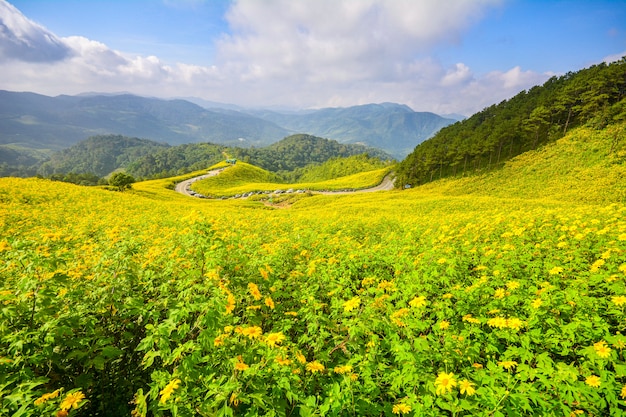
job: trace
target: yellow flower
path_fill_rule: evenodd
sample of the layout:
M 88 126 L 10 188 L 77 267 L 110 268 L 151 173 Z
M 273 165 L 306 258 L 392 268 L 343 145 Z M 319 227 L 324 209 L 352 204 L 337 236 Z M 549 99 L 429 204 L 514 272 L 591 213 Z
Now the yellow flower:
M 174 390 L 178 388 L 180 383 L 180 379 L 174 379 L 168 383 L 160 392 L 161 397 L 159 402 L 164 405 L 170 397 Z
M 620 306 L 626 304 L 626 296 L 622 296 L 624 295 L 620 296 L 615 296 L 611 298 L 611 300 L 615 305 Z
M 262 296 L 257 285 L 253 283 L 250 283 L 249 282 L 248 287 L 250 293 L 254 298 L 254 299 L 258 301 L 259 300 L 263 297 Z
M 265 300 L 265 305 L 272 309 L 275 309 L 275 305 L 271 297 L 266 297 Z
M 360 297 L 356 296 L 347 301 L 343 303 L 344 312 L 349 312 L 356 308 L 360 305 L 361 299 L 360 301 Z
M 602 340 L 594 344 L 594 349 L 597 355 L 602 358 L 607 358 L 610 356 L 611 348 L 609 348 L 604 340 Z
M 511 318 L 507 319 L 507 327 L 512 329 L 517 330 L 523 326 L 525 324 L 524 323 L 521 319 L 517 318 Z
M 267 280 L 269 276 L 269 271 L 268 271 L 263 268 L 259 268 L 259 271 L 262 276 L 265 280 Z
M 405 316 L 409 313 L 409 309 L 405 308 L 398 309 L 400 310 L 393 312 L 390 317 L 393 319 L 394 318 L 401 318 Z
M 439 373 L 434 383 L 436 390 L 436 394 L 439 395 L 445 394 L 451 391 L 457 384 L 456 380 L 453 373 L 447 373 L 441 372 L 443 373 Z
M 34 402 L 35 405 L 40 405 L 47 401 L 47 400 L 52 399 L 58 397 L 60 390 L 56 389 L 54 392 L 48 393 L 43 394 L 40 398 L 36 399 Z
M 507 370 L 509 370 L 517 366 L 519 364 L 515 361 L 502 361 L 497 363 L 499 364 L 497 365 L 501 366 Z
M 516 281 L 508 281 L 506 284 L 507 288 L 510 290 L 514 290 L 520 287 L 520 283 Z
M 446 293 L 442 295 L 442 298 L 447 299 L 451 299 L 453 296 L 453 294 L 451 293 Z
M 225 314 L 230 314 L 234 309 L 236 305 L 236 301 L 235 298 L 232 293 L 229 293 L 227 299 L 227 303 L 225 308 L 226 310 Z
M 298 361 L 299 362 L 303 364 L 307 362 L 306 357 L 304 355 L 299 352 L 297 353 L 296 354 L 296 358 Z
M 402 403 L 398 403 L 400 404 L 395 404 L 392 409 L 393 414 L 405 414 L 410 413 L 412 409 L 410 405 Z
M 352 371 L 352 366 L 350 365 L 345 365 L 341 366 L 336 366 L 333 370 L 335 373 L 340 374 L 344 374 L 348 373 Z
M 291 364 L 292 362 L 291 360 L 282 356 L 277 356 L 275 359 L 278 364 L 283 366 L 287 366 Z
M 426 304 L 426 298 L 423 296 L 417 296 L 419 297 L 414 297 L 409 303 L 410 306 L 414 308 L 420 308 L 425 306 Z
M 601 383 L 601 378 L 595 375 L 591 375 L 585 379 L 585 383 L 590 386 L 593 387 L 599 387 Z
M 281 343 L 285 338 L 284 334 L 282 332 L 279 332 L 275 333 L 270 333 L 266 336 L 265 340 L 268 346 L 271 347 L 275 347 L 276 345 Z
M 535 298 L 531 304 L 531 305 L 534 309 L 538 309 L 543 303 L 544 302 L 540 299 L 542 298 Z
M 506 294 L 506 293 L 505 289 L 501 288 L 499 288 L 495 290 L 494 297 L 499 299 L 503 298 Z
M 481 321 L 475 318 L 470 314 L 467 314 L 463 316 L 462 320 L 470 323 L 477 324 Z
M 507 319 L 500 316 L 498 316 L 488 320 L 487 323 L 490 327 L 494 327 L 502 329 L 507 327 Z
M 460 392 L 461 394 L 465 394 L 469 396 L 474 395 L 476 391 L 474 388 L 474 384 L 468 380 L 464 379 L 459 382 L 459 386 Z
M 84 400 L 85 396 L 81 391 L 78 391 L 73 393 L 68 393 L 60 405 L 60 410 L 68 410 L 72 408 L 77 409 L 80 402 Z
M 385 291 L 392 291 L 395 289 L 395 285 L 392 281 L 384 280 L 378 284 L 378 289 L 381 289 Z
M 621 390 L 620 395 L 621 398 L 624 399 L 626 398 L 626 385 L 624 385 Z
M 322 364 L 317 361 L 313 361 L 306 364 L 306 370 L 310 371 L 312 373 L 320 372 L 324 371 L 325 368 L 323 364 Z
M 557 275 L 563 272 L 563 268 L 561 267 L 556 266 L 549 270 L 549 274 L 552 275 Z
M 604 259 L 599 259 L 595 261 L 590 268 L 590 271 L 593 272 L 597 272 L 605 263 Z
M 235 370 L 244 371 L 250 368 L 249 367 L 249 366 L 243 362 L 242 361 L 238 361 L 234 366 Z
M 448 321 L 444 320 L 443 320 L 439 322 L 439 328 L 443 330 L 445 330 L 449 328 L 450 324 Z
M 249 337 L 251 339 L 261 338 L 263 332 L 261 328 L 257 326 L 251 326 L 246 328 L 242 329 L 242 334 Z
M 217 336 L 214 341 L 214 346 L 217 347 L 223 345 L 224 341 L 228 336 L 224 334 Z

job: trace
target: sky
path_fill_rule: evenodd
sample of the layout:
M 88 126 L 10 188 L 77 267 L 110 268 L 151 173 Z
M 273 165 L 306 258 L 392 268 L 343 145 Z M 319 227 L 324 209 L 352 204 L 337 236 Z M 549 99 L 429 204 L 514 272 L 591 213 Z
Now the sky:
M 626 55 L 626 0 L 254 0 L 11 0 L 0 0 L 0 90 L 33 92 L 47 95 L 126 92 L 159 98 L 196 97 L 210 101 L 250 107 L 297 109 L 350 106 L 370 103 L 393 102 L 407 105 L 415 110 L 470 115 L 551 78 Z

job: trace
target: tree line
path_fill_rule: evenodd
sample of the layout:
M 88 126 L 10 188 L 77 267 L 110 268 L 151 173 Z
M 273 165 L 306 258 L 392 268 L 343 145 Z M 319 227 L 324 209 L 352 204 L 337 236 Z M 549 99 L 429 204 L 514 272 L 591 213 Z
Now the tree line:
M 554 76 L 543 84 L 521 92 L 512 98 L 486 108 L 465 120 L 441 129 L 435 136 L 419 145 L 398 165 L 396 186 L 413 186 L 450 176 L 461 176 L 502 166 L 504 162 L 520 154 L 556 140 L 563 136 L 572 128 L 587 124 L 600 130 L 610 124 L 626 120 L 626 56 L 620 60 L 609 64 L 603 63 L 575 72 L 570 72 L 562 76 Z

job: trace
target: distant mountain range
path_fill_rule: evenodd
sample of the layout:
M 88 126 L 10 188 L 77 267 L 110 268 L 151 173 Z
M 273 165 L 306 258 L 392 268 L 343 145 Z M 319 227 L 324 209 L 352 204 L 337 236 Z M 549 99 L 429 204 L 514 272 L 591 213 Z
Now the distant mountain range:
M 272 123 L 244 113 L 233 111 L 211 111 L 185 100 L 165 100 L 128 95 L 64 96 L 50 97 L 37 94 L 0 91 L 0 144 L 19 144 L 28 148 L 57 150 L 66 148 L 91 136 L 105 134 L 117 134 L 144 138 L 173 145 L 200 142 L 211 142 L 232 145 L 264 146 L 275 142 L 288 135 L 289 131 Z
M 389 153 L 397 159 L 402 159 L 418 145 L 433 135 L 442 128 L 457 121 L 453 119 L 448 119 L 429 112 L 416 112 L 407 106 L 393 103 L 359 105 L 346 108 L 329 108 L 299 113 L 281 113 L 264 110 L 253 111 L 246 110 L 250 114 L 296 132 L 304 132 L 317 136 L 331 138 L 343 143 L 356 143 L 381 149 Z
M 99 94 L 93 93 L 70 96 L 64 95 L 53 97 L 27 92 L 0 91 L 0 164 L 12 166 L 27 166 L 55 151 L 65 149 L 92 136 L 114 134 L 142 138 L 173 145 L 201 142 L 243 147 L 265 147 L 295 133 L 304 133 L 335 140 L 347 144 L 360 144 L 380 149 L 401 160 L 420 143 L 429 138 L 441 128 L 457 121 L 426 112 L 416 112 L 406 106 L 392 103 L 372 104 L 343 108 L 331 108 L 295 112 L 245 109 L 240 107 L 190 98 L 170 100 L 135 96 L 130 94 Z

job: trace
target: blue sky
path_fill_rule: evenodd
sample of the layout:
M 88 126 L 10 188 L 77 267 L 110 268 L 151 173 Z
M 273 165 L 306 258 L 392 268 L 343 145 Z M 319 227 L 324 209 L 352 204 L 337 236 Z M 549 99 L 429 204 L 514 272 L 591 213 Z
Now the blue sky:
M 388 101 L 406 104 L 419 111 L 470 114 L 552 77 L 626 54 L 626 1 L 420 0 L 128 0 L 124 1 L 28 0 L 0 1 L 0 20 L 8 30 L 0 31 L 0 89 L 37 92 L 48 95 L 123 91 L 166 98 L 193 96 L 214 101 L 261 107 L 293 107 L 297 108 L 343 106 Z

